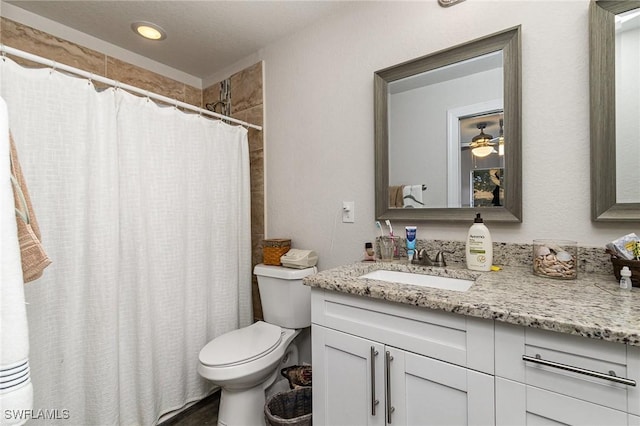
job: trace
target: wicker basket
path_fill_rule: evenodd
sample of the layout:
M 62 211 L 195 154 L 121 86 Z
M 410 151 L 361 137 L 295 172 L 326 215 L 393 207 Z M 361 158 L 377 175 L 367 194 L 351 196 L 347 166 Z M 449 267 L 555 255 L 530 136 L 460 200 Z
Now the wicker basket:
M 272 396 L 266 403 L 264 408 L 265 418 L 267 425 L 276 426 L 312 426 L 312 387 L 302 387 L 303 388 L 278 393 Z
M 280 258 L 282 256 L 290 250 L 291 244 L 291 239 L 265 239 L 263 242 L 263 263 L 266 265 L 274 265 L 278 266 L 281 265 Z
M 640 287 L 640 261 L 621 259 L 611 251 L 607 250 L 607 251 L 611 256 L 611 260 L 615 277 L 619 281 L 621 277 L 620 274 L 620 270 L 625 266 L 627 266 L 631 272 L 631 279 L 633 287 Z

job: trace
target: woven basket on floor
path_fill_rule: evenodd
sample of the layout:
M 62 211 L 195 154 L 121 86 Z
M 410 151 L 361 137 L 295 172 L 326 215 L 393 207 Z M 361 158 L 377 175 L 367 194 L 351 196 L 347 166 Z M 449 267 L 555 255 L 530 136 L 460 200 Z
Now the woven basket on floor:
M 267 402 L 264 409 L 267 425 L 276 426 L 312 426 L 312 387 L 303 387 L 297 389 L 278 393 L 271 397 Z
M 281 265 L 280 257 L 287 253 L 290 249 L 291 245 L 291 239 L 265 239 L 263 242 L 263 263 L 266 265 Z

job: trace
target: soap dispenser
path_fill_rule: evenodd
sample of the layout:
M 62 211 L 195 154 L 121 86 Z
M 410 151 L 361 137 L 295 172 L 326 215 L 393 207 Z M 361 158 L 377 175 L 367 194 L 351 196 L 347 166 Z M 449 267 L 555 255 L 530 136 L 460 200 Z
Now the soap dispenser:
M 493 256 L 492 237 L 482 218 L 480 213 L 477 213 L 473 223 L 468 232 L 466 244 L 466 258 L 467 268 L 471 270 L 482 271 L 490 271 L 493 261 Z

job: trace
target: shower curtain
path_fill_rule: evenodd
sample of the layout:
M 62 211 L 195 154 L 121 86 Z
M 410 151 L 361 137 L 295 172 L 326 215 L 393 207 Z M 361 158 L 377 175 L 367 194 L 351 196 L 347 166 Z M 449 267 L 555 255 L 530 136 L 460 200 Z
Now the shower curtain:
M 212 388 L 196 371 L 199 350 L 212 338 L 250 323 L 251 305 L 249 163 L 246 129 L 166 107 L 117 89 L 96 90 L 90 81 L 47 69 L 25 69 L 5 57 L 0 62 L 0 95 L 7 101 L 10 124 L 41 229 L 44 246 L 53 262 L 41 278 L 25 286 L 29 327 L 31 375 L 34 389 L 34 414 L 41 410 L 50 417 L 45 424 L 84 425 L 150 425 L 156 423 L 160 415 L 206 395 Z

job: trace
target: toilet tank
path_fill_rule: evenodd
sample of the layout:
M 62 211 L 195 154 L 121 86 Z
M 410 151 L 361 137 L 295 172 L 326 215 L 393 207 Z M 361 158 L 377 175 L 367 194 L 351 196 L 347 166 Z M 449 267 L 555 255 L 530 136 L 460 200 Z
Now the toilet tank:
M 309 327 L 311 323 L 311 288 L 302 284 L 302 279 L 317 272 L 315 267 L 303 269 L 294 269 L 277 266 L 259 264 L 254 267 L 254 273 L 257 277 L 264 319 L 265 322 L 287 328 L 293 329 Z

